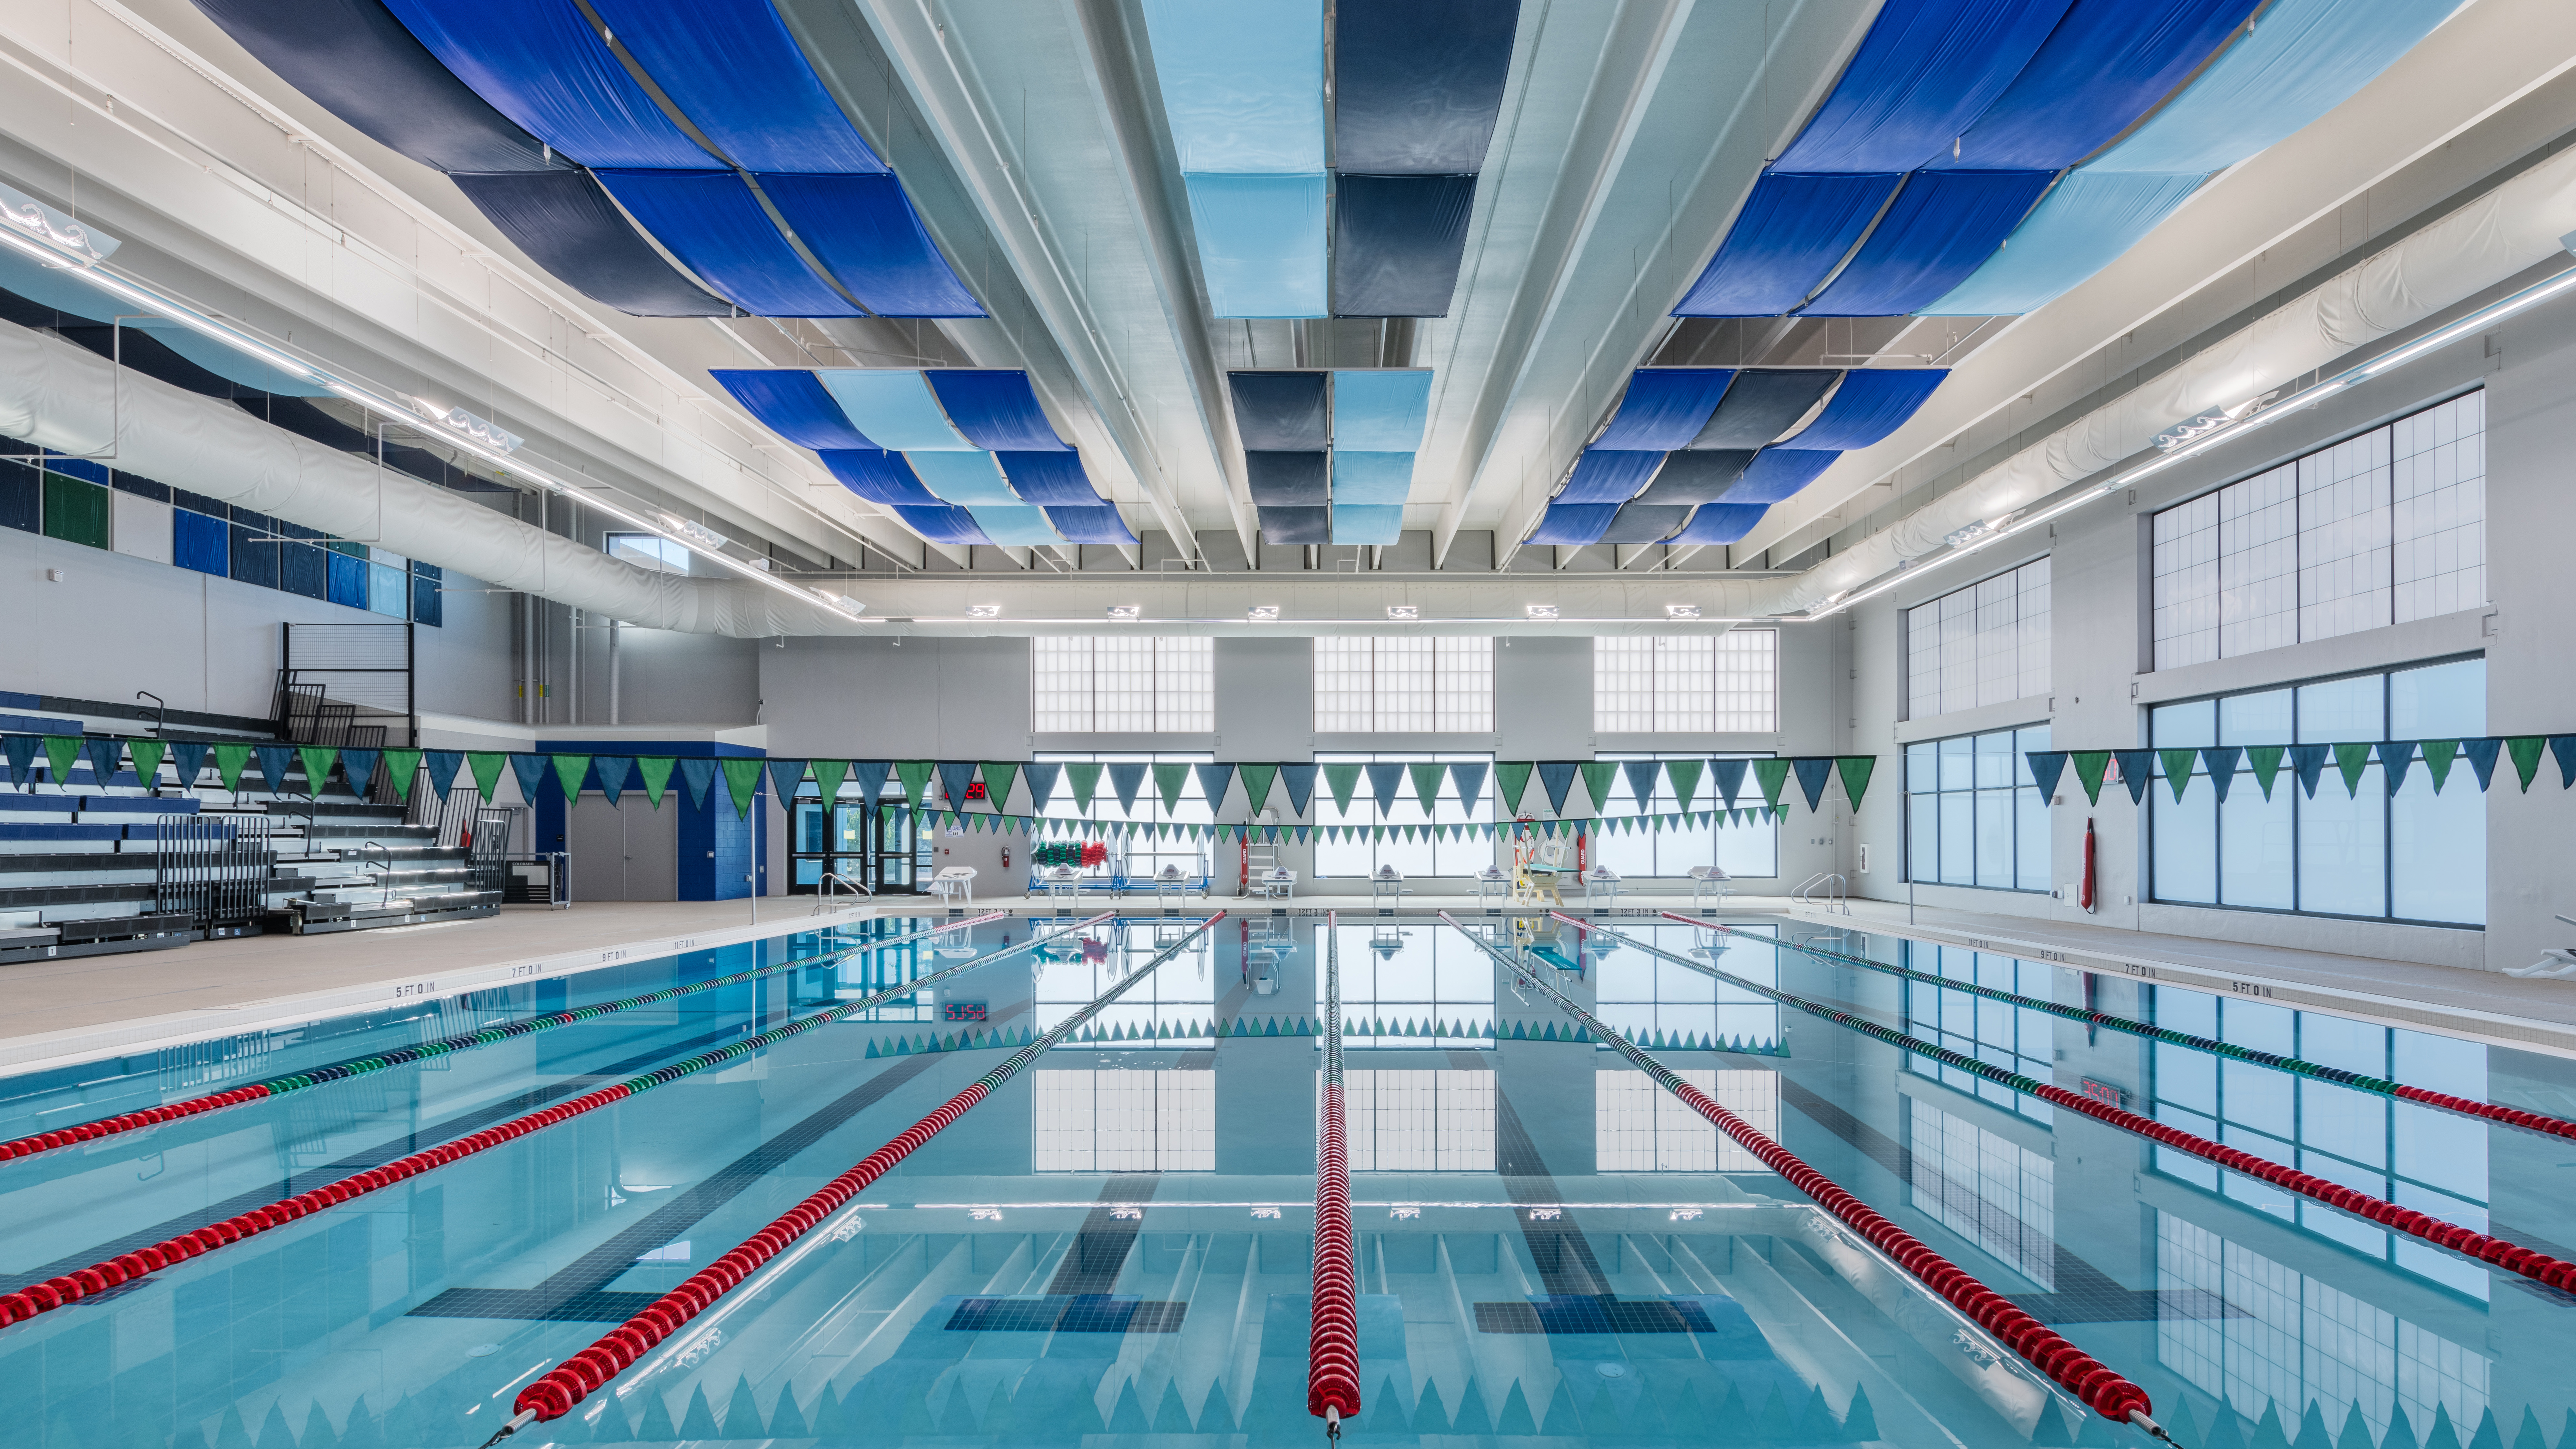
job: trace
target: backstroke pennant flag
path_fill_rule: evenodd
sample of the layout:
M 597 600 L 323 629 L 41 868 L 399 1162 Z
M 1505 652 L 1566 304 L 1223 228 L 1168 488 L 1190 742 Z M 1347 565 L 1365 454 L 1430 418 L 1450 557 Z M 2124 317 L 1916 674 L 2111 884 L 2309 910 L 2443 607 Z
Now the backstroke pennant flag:
M 181 788 L 192 787 L 202 773 L 209 754 L 209 744 L 205 742 L 171 741 L 170 756 Z M 13 748 L 9 753 L 13 770 L 19 763 L 16 752 Z M 415 751 L 414 758 L 416 764 L 418 756 Z
M 1622 769 L 1638 809 L 1642 812 L 1648 809 L 1653 801 L 1662 762 L 1650 760 L 1622 762 Z
M 1448 773 L 1447 767 L 1438 763 L 1409 763 L 1407 770 L 1417 798 L 1426 816 L 1432 816 L 1442 783 Z
M 1578 769 L 1585 785 L 1590 813 L 1596 817 L 1603 814 L 1611 789 L 1612 784 L 1618 773 L 1618 761 L 1594 761 L 1578 762 Z
M 1232 783 L 1237 767 L 1231 763 L 1197 763 L 1193 768 L 1212 813 L 1220 807 Z
M 1665 772 L 1677 798 L 1679 807 L 1685 814 L 1689 811 L 1702 778 L 1706 762 L 1697 758 L 1668 760 L 1664 764 Z M 1864 770 L 1863 779 L 1865 784 L 1867 774 Z M 1853 801 L 1857 806 L 1857 795 Z
M 1114 795 L 1118 798 L 1123 811 L 1132 814 L 1135 801 L 1145 780 L 1147 766 L 1142 763 L 1115 763 L 1107 768 Z
M 2219 804 L 2225 802 L 2244 751 L 2239 746 L 2209 746 L 2200 749 L 2200 758 L 2209 775 Z
M 808 762 L 803 759 L 786 759 L 774 758 L 766 762 L 773 794 L 783 802 L 793 800 L 800 785 L 808 770 Z
M 2373 747 L 2369 741 L 2356 742 L 2338 742 L 2332 746 L 2333 756 L 2339 774 L 2346 786 L 2348 798 L 2357 797 L 2358 782 L 2370 763 Z
M 2098 805 L 2100 792 L 2111 756 L 2110 751 L 2071 751 L 2069 758 L 2080 783 L 2086 792 L 2088 803 Z
M 1455 762 L 1448 766 L 1449 775 L 1456 788 L 1463 807 L 1471 818 L 1477 815 L 1489 767 L 1484 761 L 1473 762 Z
M 1063 766 L 1061 762 L 1047 762 L 1031 761 L 1022 768 L 1029 787 L 1032 809 L 1042 815 L 1049 807 L 1055 790 L 1062 776 Z
M 1188 764 L 1156 762 L 1151 767 L 1156 790 L 1168 812 L 1176 812 L 1186 786 L 1189 775 Z
M 1838 777 L 1843 784 L 1851 806 L 1855 811 L 1859 808 L 1875 768 L 1876 756 L 1836 757 L 1834 761 Z
M 1103 767 L 1099 762 L 1073 762 L 1066 765 L 1066 779 L 1078 809 L 1086 814 L 1090 812 Z
M 686 797 L 697 809 L 703 811 L 709 808 L 711 786 L 717 772 L 717 763 L 714 758 L 706 756 L 679 757 L 678 764 Z
M 458 751 L 426 751 L 423 755 L 430 785 L 443 801 L 454 788 L 457 777 L 465 762 L 465 753 Z M 224 747 L 218 746 L 216 751 L 219 760 Z
M 127 749 L 139 782 L 147 789 L 157 785 L 159 767 L 167 751 L 166 742 L 155 739 L 137 739 L 127 742 Z M 353 751 L 352 758 L 358 753 Z
M 585 754 L 559 754 L 552 756 L 553 769 L 559 786 L 568 805 L 577 806 L 579 794 L 592 762 L 592 756 Z
M 1006 761 L 984 761 L 981 766 L 983 779 L 987 789 L 988 806 L 997 813 L 1004 811 L 1017 780 L 1020 769 L 1018 762 Z
M 340 753 L 335 747 L 299 746 L 297 752 L 305 774 L 307 793 L 317 796 L 326 786 Z
M 2459 752 L 2471 765 L 2482 793 L 2490 788 L 2501 749 L 2501 740 L 2495 737 L 2475 737 L 2459 740 Z
M 2154 756 L 2152 750 L 2136 749 L 2113 751 L 2114 758 L 2118 760 L 2121 782 L 2131 795 L 2133 804 L 2143 804 L 2145 793 L 2152 780 Z
M 2383 781 L 2386 793 L 2392 796 L 2399 792 L 2415 754 L 2416 742 L 2411 740 L 2383 740 L 2376 746 L 2377 755 L 2383 767 Z
M 2425 764 L 2432 781 L 2434 791 L 2438 795 L 2446 783 L 2450 769 L 2460 751 L 2460 742 L 2456 740 L 2426 740 L 2421 743 Z
M 1311 763 L 1285 763 L 1280 766 L 1281 779 L 1287 790 L 1292 813 L 1301 820 L 1309 811 L 1318 767 Z
M 620 805 L 623 792 L 629 788 L 635 765 L 633 757 L 601 756 L 593 758 L 592 767 L 599 788 L 609 805 L 614 809 Z
M 1819 810 L 1824 789 L 1833 764 L 1832 759 L 1824 757 L 1802 758 L 1791 760 L 1798 785 L 1811 813 Z
M 1321 770 L 1324 781 L 1335 802 L 1338 811 L 1346 814 L 1360 777 L 1360 766 L 1354 763 L 1336 763 L 1322 766 Z
M 1778 758 L 1766 758 L 1752 761 L 1753 772 L 1768 809 L 1777 810 L 1790 770 L 1790 760 Z
M 1713 784 L 1728 810 L 1735 809 L 1750 761 L 1742 758 L 1713 758 L 1709 763 Z
M 975 781 L 976 764 L 971 761 L 943 761 L 938 762 L 937 768 L 946 810 L 952 813 L 962 813 L 966 808 L 971 787 Z
M 1571 784 L 1576 774 L 1576 763 L 1569 761 L 1543 761 L 1537 763 L 1537 769 L 1552 815 L 1562 818 Z
M 2063 751 L 2026 751 L 2027 764 L 2043 800 L 2052 799 L 2068 762 L 2068 753 Z
M 1371 763 L 1363 767 L 1382 820 L 1390 812 L 1402 785 L 1405 768 L 1401 763 Z
M 466 763 L 475 781 L 481 800 L 487 804 L 493 801 L 498 782 L 508 765 L 508 755 L 498 752 L 467 752 Z
M 14 782 L 23 789 L 32 790 L 34 781 L 33 763 L 40 746 L 40 740 L 38 736 L 13 734 L 0 738 L 0 753 L 4 753 Z M 248 759 L 248 746 L 231 746 L 242 752 L 242 758 Z M 196 746 L 202 756 L 205 746 Z
M 811 771 L 818 785 L 818 796 L 827 803 L 837 799 L 841 786 L 849 772 L 849 761 L 841 759 L 817 759 L 810 762 Z
M 1280 766 L 1270 763 L 1243 763 L 1237 767 L 1244 789 L 1247 813 L 1257 818 L 1266 807 L 1277 778 Z
M 532 808 L 538 803 L 543 784 L 551 767 L 550 756 L 541 753 L 515 752 L 507 756 L 523 801 Z
M 2193 775 L 2199 751 L 2192 748 L 2167 748 L 2158 751 L 2158 757 L 2163 767 L 2163 772 L 2175 801 L 2180 802 Z
M 399 799 L 406 803 L 422 764 L 423 752 L 415 749 L 388 749 L 383 752 L 382 765 Z
M 49 777 L 60 790 L 68 787 L 73 764 L 80 758 L 82 741 L 78 736 L 45 735 L 43 739 L 43 747 L 49 767 Z M 275 787 L 274 782 L 263 767 L 263 780 L 270 780 L 272 791 Z M 277 778 L 282 778 L 284 768 L 281 763 Z M 284 747 L 264 747 L 283 751 Z
M 757 791 L 764 762 L 756 757 L 725 757 L 718 760 L 739 818 L 747 818 L 751 803 Z
M 2309 799 L 2313 800 L 2325 766 L 2331 756 L 2331 747 L 2326 744 L 2291 745 L 2288 752 L 2290 762 L 2301 789 Z
M 925 760 L 902 760 L 894 763 L 893 769 L 902 786 L 906 803 L 916 811 L 922 809 L 926 787 L 936 768 L 932 762 Z
M 1495 765 L 1494 772 L 1502 803 L 1506 812 L 1515 815 L 1520 814 L 1520 806 L 1535 768 L 1533 762 L 1503 762 Z
M 2281 745 L 2259 745 L 2246 747 L 2248 766 L 2255 775 L 2262 793 L 2267 801 L 2271 798 L 2274 783 L 2286 752 L 2286 747 Z
M 658 809 L 677 761 L 675 756 L 638 757 L 636 766 L 651 809 Z
M 2539 761 L 2546 744 L 2545 737 L 2537 736 L 2507 737 L 2504 748 L 2511 759 L 2519 779 L 2522 792 L 2527 793 L 2536 775 Z

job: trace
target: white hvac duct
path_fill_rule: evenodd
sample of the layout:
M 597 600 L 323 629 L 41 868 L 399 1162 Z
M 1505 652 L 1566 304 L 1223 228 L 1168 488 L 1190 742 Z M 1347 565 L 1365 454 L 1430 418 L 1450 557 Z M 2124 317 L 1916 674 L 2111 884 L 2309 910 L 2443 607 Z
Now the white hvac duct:
M 2077 420 L 1778 589 L 1762 603 L 1766 612 L 1784 612 L 1811 607 L 1938 549 L 1955 531 L 2024 507 L 2138 453 L 2159 432 L 2214 410 L 2237 407 L 2304 373 L 2324 367 L 2358 347 L 2391 335 L 2563 251 L 2561 238 L 2576 230 L 2576 150 L 2548 159 Z
M 411 477 L 275 427 L 236 406 L 144 376 L 45 332 L 0 323 L 0 431 L 343 538 L 371 542 L 509 590 L 523 591 L 642 627 L 746 637 L 912 633 L 1004 635 L 1107 632 L 1113 607 L 1138 606 L 1134 627 L 1167 634 L 1474 633 L 1583 635 L 1676 632 L 1742 616 L 1776 588 L 1764 581 L 1681 574 L 1462 574 L 1446 577 L 1290 573 L 1054 573 L 933 575 L 847 586 L 868 611 L 865 622 L 748 580 L 680 577 L 644 570 Z M 1558 621 L 1530 620 L 1530 603 L 1556 605 Z M 1391 621 L 1389 606 L 1417 606 L 1418 623 Z M 1668 616 L 1675 604 L 1700 609 L 1698 625 Z M 1252 622 L 1254 607 L 1277 609 L 1276 622 Z M 968 611 L 994 605 L 990 619 Z

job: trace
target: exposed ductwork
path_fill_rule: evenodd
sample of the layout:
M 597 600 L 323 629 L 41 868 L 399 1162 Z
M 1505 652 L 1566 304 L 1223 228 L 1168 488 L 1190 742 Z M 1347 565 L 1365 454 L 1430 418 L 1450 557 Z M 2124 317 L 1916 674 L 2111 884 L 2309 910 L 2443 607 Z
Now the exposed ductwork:
M 2328 365 L 2359 347 L 2401 331 L 2564 250 L 2561 239 L 2576 229 L 2576 150 L 2556 155 L 2247 325 L 2117 399 L 2054 432 L 1959 487 L 1776 589 L 1760 602 L 1762 612 L 1787 612 L 1814 606 L 1942 547 L 1948 535 L 2023 507 L 2135 456 L 2158 432 L 2213 410 L 2238 407 L 2291 379 Z

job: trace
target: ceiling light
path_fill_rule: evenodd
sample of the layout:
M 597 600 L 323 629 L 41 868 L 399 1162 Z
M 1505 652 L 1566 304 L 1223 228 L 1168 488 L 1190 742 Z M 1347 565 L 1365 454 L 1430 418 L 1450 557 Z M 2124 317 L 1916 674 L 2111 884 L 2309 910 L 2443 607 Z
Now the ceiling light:
M 666 512 L 660 515 L 662 522 L 671 530 L 679 534 L 686 540 L 710 549 L 722 549 L 729 540 L 703 525 Z
M 1530 604 L 1525 607 L 1528 619 L 1552 621 L 1558 619 L 1560 614 L 1559 607 L 1552 604 Z
M 1251 622 L 1277 622 L 1281 615 L 1280 605 L 1255 605 L 1246 610 L 1246 619 Z
M 1386 616 L 1390 621 L 1411 622 L 1420 619 L 1420 610 L 1418 606 L 1407 604 L 1386 606 Z
M 407 400 L 427 418 L 448 430 L 502 453 L 512 453 L 523 443 L 524 439 L 461 407 L 442 408 L 430 399 L 414 396 Z
M 978 620 L 993 620 L 999 617 L 1002 607 L 998 604 L 977 604 L 967 606 L 966 613 L 968 618 Z
M 1134 604 L 1121 604 L 1106 607 L 1106 617 L 1115 620 L 1135 620 L 1141 616 L 1141 606 Z
M 1701 617 L 1701 609 L 1699 605 L 1674 603 L 1665 605 L 1665 612 L 1668 618 L 1678 620 L 1697 619 Z
M 812 591 L 817 599 L 827 606 L 855 618 L 864 613 L 865 604 L 842 594 L 837 594 L 819 588 Z

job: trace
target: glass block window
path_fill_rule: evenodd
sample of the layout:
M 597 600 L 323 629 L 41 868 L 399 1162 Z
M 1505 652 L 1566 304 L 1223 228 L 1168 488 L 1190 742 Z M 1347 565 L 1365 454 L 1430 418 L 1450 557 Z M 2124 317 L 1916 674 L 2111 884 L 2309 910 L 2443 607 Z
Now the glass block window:
M 2040 696 L 2049 691 L 2050 560 L 2043 558 L 1904 611 L 1908 719 Z
M 1380 639 L 1328 636 L 1314 639 L 1315 730 L 1326 733 L 1490 733 L 1494 728 L 1494 640 L 1489 636 L 1446 636 Z
M 1777 629 L 1735 629 L 1721 635 L 1602 637 L 1593 640 L 1595 730 L 1614 733 L 1769 733 L 1777 728 Z
M 1496 1166 L 1494 1077 L 1489 1070 L 1345 1070 L 1344 1106 L 1349 1169 L 1355 1172 L 1493 1172 Z M 1323 1078 L 1316 1073 L 1316 1096 L 1320 1106 Z
M 2487 591 L 2484 569 L 2484 393 L 2471 392 L 2157 513 L 2151 526 L 2155 667 L 2172 668 L 2484 606 Z
M 1214 731 L 1213 638 L 1197 637 L 1121 636 L 1083 637 L 1040 637 L 1032 639 L 1032 729 L 1039 733 L 1205 733 Z
M 1757 1158 L 1641 1071 L 1608 1068 L 1596 1070 L 1596 1173 L 1686 1172 L 1755 1172 L 1767 1170 Z M 1775 1140 L 1779 1132 L 1779 1078 L 1775 1071 L 1680 1069 L 1675 1074 Z
M 2050 889 L 2051 841 L 2049 809 L 2028 769 L 2027 752 L 2049 750 L 2049 727 L 2042 725 L 1910 744 L 1905 757 L 1907 879 L 1917 882 L 2036 892 Z
M 1214 1072 L 1200 1070 L 1114 1069 L 1110 1070 L 1040 1070 L 1032 1073 L 1031 1106 L 1034 1170 L 1081 1173 L 1214 1171 Z

